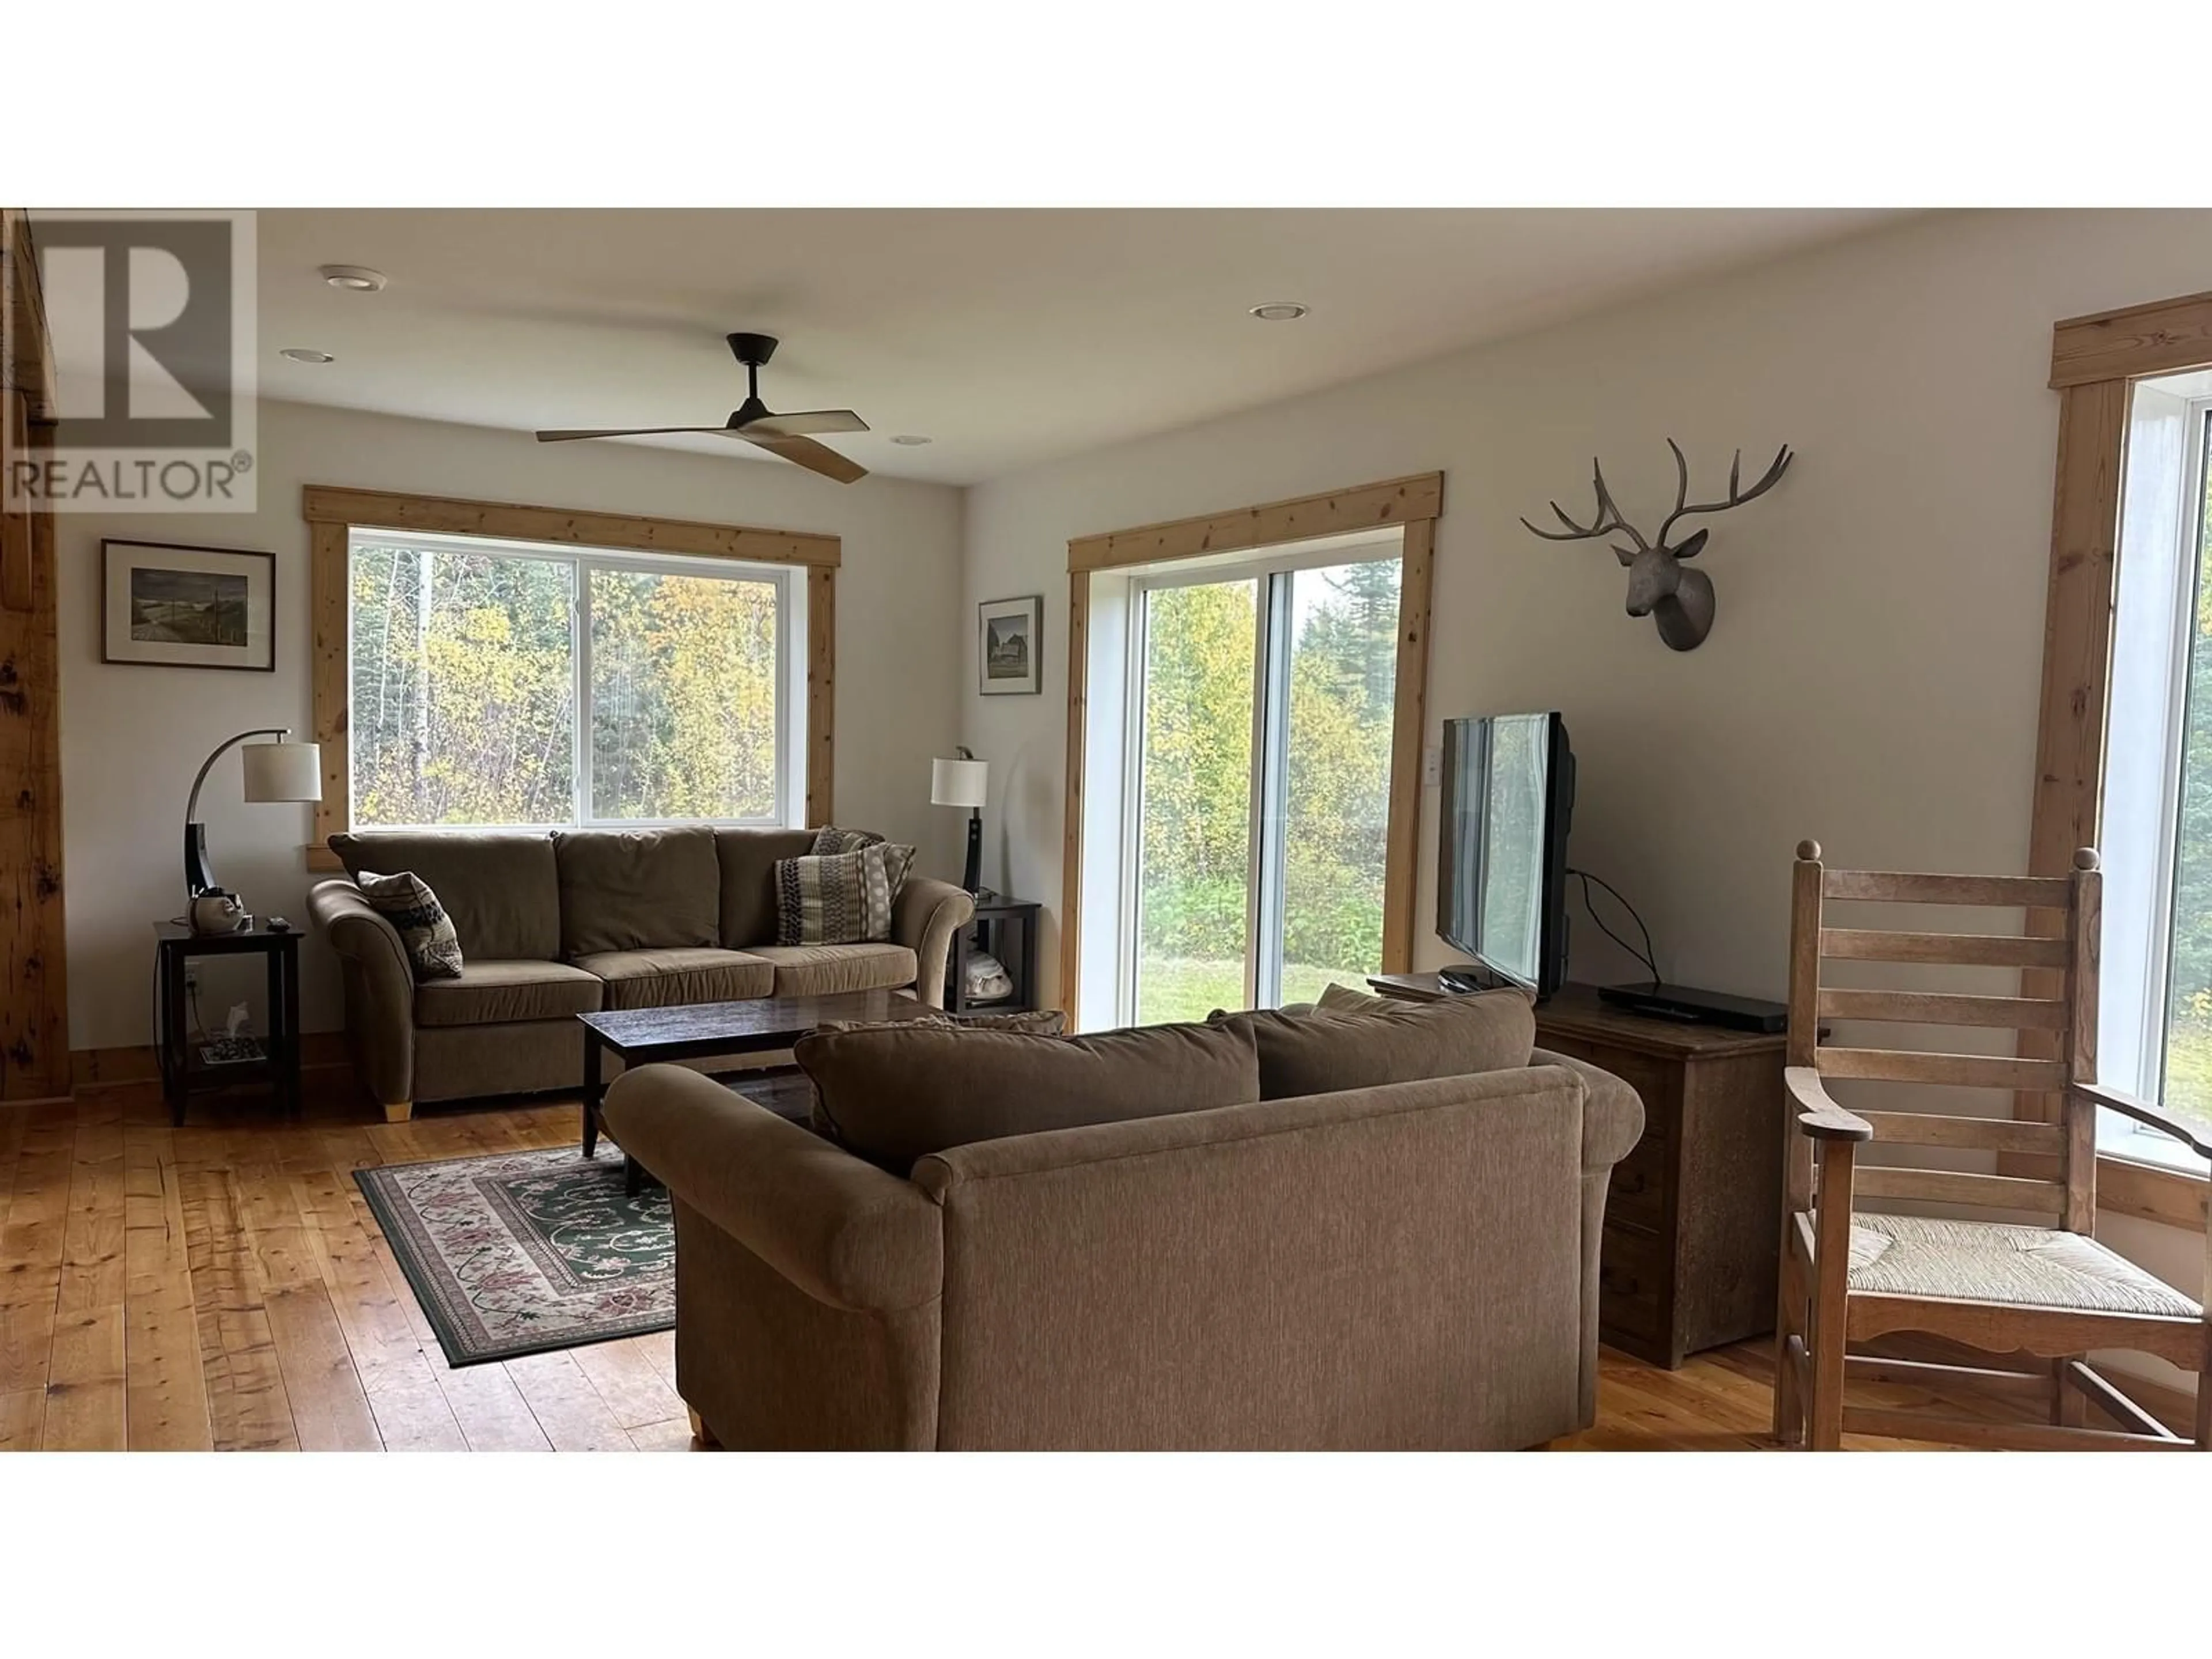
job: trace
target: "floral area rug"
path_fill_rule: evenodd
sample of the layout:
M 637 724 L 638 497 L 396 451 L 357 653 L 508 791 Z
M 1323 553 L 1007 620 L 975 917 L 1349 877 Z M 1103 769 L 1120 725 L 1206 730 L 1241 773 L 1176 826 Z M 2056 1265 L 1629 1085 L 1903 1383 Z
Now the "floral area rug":
M 623 1157 L 604 1139 L 594 1159 L 586 1161 L 575 1146 L 360 1169 L 356 1176 L 451 1365 L 460 1367 L 671 1328 L 674 1322 L 674 1233 L 668 1194 L 652 1182 L 635 1198 L 623 1194 Z M 787 1074 L 749 1078 L 736 1086 L 781 1115 L 805 1117 L 807 1095 Z

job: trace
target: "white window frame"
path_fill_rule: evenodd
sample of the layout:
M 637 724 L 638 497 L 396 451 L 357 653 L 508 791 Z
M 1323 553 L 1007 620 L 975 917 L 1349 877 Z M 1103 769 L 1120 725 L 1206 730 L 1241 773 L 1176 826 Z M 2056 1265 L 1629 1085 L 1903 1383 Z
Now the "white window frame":
M 2212 392 L 2185 399 L 2179 414 L 2181 466 L 2162 479 L 2126 480 L 2128 507 L 2172 510 L 2173 592 L 2168 597 L 2163 641 L 2130 629 L 2124 604 L 2118 617 L 2115 650 L 2164 650 L 2166 694 L 2154 805 L 2139 767 L 2116 781 L 2142 796 L 2140 803 L 2107 801 L 2107 829 L 2115 829 L 2130 805 L 2154 812 L 2153 837 L 2136 839 L 2151 860 L 2148 885 L 2150 925 L 2143 931 L 2139 959 L 2112 961 L 2104 982 L 2108 1002 L 2100 1022 L 2111 1039 L 2105 1045 L 2113 1085 L 2155 1101 L 2163 1092 L 2180 806 L 2199 584 L 2212 573 L 2200 570 L 2205 506 L 2207 448 L 2212 442 Z M 2119 1114 L 2099 1111 L 2098 1150 L 2105 1156 L 2203 1174 L 2208 1163 L 2178 1139 Z M 2147 492 L 2175 491 L 2166 503 L 2134 497 L 2139 481 Z
M 518 824 L 349 824 L 349 829 L 433 833 L 500 830 L 647 829 L 702 823 L 734 827 L 798 827 L 805 799 L 807 595 L 806 570 L 796 566 L 532 542 L 497 538 L 352 527 L 348 532 L 346 646 L 349 696 L 351 683 L 353 629 L 353 559 L 362 548 L 396 548 L 471 556 L 506 556 L 564 564 L 572 570 L 571 641 L 574 714 L 572 817 L 563 823 Z M 599 817 L 586 812 L 592 800 L 590 574 L 598 569 L 769 583 L 776 592 L 775 805 L 767 817 L 694 818 Z M 354 736 L 359 724 L 348 721 L 349 812 L 361 797 L 355 782 Z
M 1128 585 L 1121 790 L 1115 1018 L 1124 1026 L 1136 1023 L 1141 913 L 1140 861 L 1145 689 L 1150 595 L 1161 591 L 1248 580 L 1258 581 L 1253 659 L 1257 678 L 1249 792 L 1249 848 L 1246 895 L 1244 990 L 1247 1007 L 1279 1006 L 1285 915 L 1285 804 L 1293 584 L 1276 578 L 1359 563 L 1403 560 L 1402 529 L 1380 538 L 1362 535 L 1352 546 L 1334 538 L 1280 551 L 1182 561 L 1161 571 L 1132 574 Z

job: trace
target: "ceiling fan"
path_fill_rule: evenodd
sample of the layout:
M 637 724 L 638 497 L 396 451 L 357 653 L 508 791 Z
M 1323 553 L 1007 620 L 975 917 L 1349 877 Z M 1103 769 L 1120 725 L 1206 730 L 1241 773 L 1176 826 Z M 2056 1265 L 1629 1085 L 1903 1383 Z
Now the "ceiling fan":
M 835 481 L 848 483 L 867 476 L 866 469 L 814 440 L 814 434 L 864 432 L 871 428 L 850 410 L 818 410 L 778 414 L 769 410 L 758 394 L 758 371 L 772 356 L 779 343 L 774 336 L 740 332 L 726 336 L 730 349 L 748 374 L 748 397 L 723 426 L 645 428 L 538 430 L 535 435 L 542 442 L 625 436 L 684 434 L 711 434 L 746 441 Z

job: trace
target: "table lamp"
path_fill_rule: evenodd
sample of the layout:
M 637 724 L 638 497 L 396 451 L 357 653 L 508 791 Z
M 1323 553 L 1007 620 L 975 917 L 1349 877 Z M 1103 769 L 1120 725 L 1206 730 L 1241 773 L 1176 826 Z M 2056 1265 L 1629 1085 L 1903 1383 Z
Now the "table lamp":
M 185 863 L 188 900 L 217 887 L 207 859 L 205 830 L 198 812 L 200 791 L 214 763 L 228 750 L 256 736 L 270 736 L 281 741 L 246 747 L 242 752 L 243 799 L 249 803 L 313 802 L 321 800 L 320 753 L 318 744 L 285 742 L 289 728 L 258 728 L 237 734 L 218 745 L 199 769 L 189 798 L 185 830 Z
M 971 895 L 981 891 L 980 871 L 981 846 L 981 810 L 985 799 L 988 763 L 976 759 L 966 746 L 957 747 L 957 759 L 933 759 L 932 803 L 937 805 L 970 808 L 963 885 Z

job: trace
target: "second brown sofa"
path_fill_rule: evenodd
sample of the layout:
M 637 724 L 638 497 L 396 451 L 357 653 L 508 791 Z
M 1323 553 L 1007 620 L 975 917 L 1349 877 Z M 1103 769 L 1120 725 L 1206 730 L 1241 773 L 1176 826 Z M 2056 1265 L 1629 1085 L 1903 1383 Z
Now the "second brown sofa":
M 320 883 L 310 893 L 311 915 L 341 959 L 348 1038 L 356 1072 L 392 1121 L 405 1121 L 415 1103 L 580 1087 L 583 1034 L 574 1016 L 595 1011 L 891 988 L 942 1006 L 944 974 L 954 933 L 973 915 L 971 896 L 950 884 L 909 875 L 896 900 L 890 940 L 842 945 L 778 945 L 774 864 L 811 850 L 817 830 L 697 826 L 647 830 L 362 832 L 329 839 L 349 878 Z M 459 979 L 416 981 L 396 929 L 368 903 L 352 878 L 411 870 L 434 890 L 458 933 L 465 966 Z

